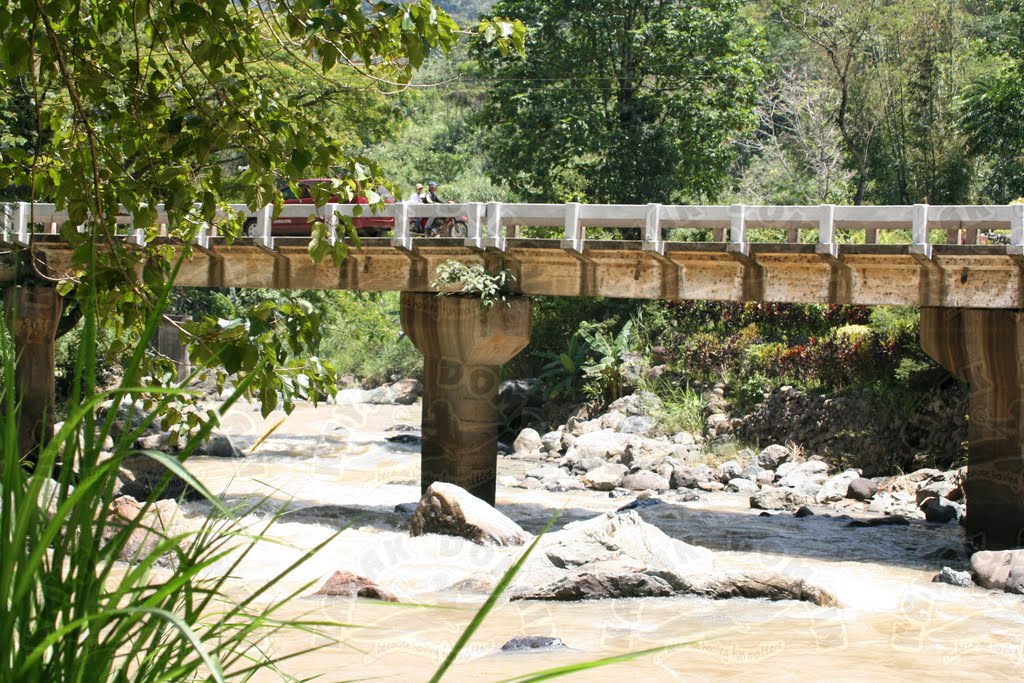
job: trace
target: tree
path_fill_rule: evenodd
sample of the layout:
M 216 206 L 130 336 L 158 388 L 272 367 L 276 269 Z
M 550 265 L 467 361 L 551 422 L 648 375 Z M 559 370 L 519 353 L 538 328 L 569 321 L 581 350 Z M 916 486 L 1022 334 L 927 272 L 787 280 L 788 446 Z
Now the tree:
M 239 233 L 243 218 L 225 209 L 227 201 L 242 199 L 251 207 L 283 203 L 277 182 L 333 172 L 340 175 L 334 190 L 347 198 L 384 180 L 371 160 L 345 153 L 346 146 L 366 141 L 347 138 L 317 106 L 326 93 L 346 93 L 356 100 L 367 90 L 387 93 L 402 89 L 430 51 L 450 51 L 461 33 L 454 21 L 427 1 L 364 4 L 359 0 L 299 0 L 241 3 L 230 0 L 122 0 L 67 3 L 62 0 L 39 0 L 0 7 L 0 90 L 9 98 L 25 92 L 32 111 L 15 119 L 22 129 L 28 120 L 34 129 L 26 135 L 15 126 L 0 131 L 0 186 L 24 186 L 26 198 L 55 202 L 71 216 L 61 230 L 62 238 L 75 247 L 73 269 L 63 280 L 60 291 L 80 307 L 90 307 L 126 348 L 132 346 L 173 269 L 174 250 L 156 241 L 155 205 L 165 204 L 170 238 L 182 241 L 185 258 L 201 226 L 211 224 L 230 239 Z M 330 383 L 330 368 L 294 360 L 317 346 L 317 323 L 300 304 L 263 304 L 234 321 L 207 320 L 188 328 L 198 352 L 221 367 L 220 375 L 260 372 L 248 394 L 266 399 L 298 386 L 293 395 L 313 397 Z M 137 251 L 117 238 L 116 217 L 120 210 L 133 213 L 136 227 L 146 228 L 147 247 Z M 342 240 L 331 250 L 324 224 L 314 224 L 310 257 L 343 259 L 347 247 Z M 487 21 L 480 26 L 506 48 L 522 45 L 522 26 Z M 154 379 L 161 376 L 156 358 L 143 370 Z M 372 125 L 385 134 L 394 119 L 385 118 Z M 266 77 L 269 72 L 284 73 L 283 80 Z M 39 275 L 25 270 L 23 279 Z
M 965 92 L 960 124 L 967 138 L 969 152 L 986 166 L 983 176 L 982 190 L 992 201 L 1007 202 L 1024 196 L 1024 15 L 1024 4 L 1018 0 L 995 0 L 988 4 L 996 11 L 993 29 L 986 40 L 987 47 L 997 55 L 1000 62 L 998 68 L 976 77 Z
M 957 126 L 957 106 L 967 74 L 978 67 L 971 18 L 960 0 L 913 0 L 897 3 L 880 0 L 768 0 L 766 21 L 779 21 L 803 39 L 800 47 L 781 57 L 815 86 L 827 88 L 826 110 L 840 133 L 847 168 L 854 173 L 853 203 L 957 203 L 969 200 L 973 190 L 973 168 L 966 156 L 963 136 Z
M 754 123 L 753 105 L 762 80 L 758 31 L 740 16 L 738 0 L 661 1 L 633 0 L 599 0 L 585 3 L 574 0 L 504 0 L 493 7 L 496 13 L 519 19 L 530 26 L 525 55 L 496 59 L 492 49 L 480 49 L 481 69 L 493 81 L 480 120 L 493 177 L 504 182 L 524 199 L 541 201 L 664 202 L 713 197 L 722 189 L 733 154 L 732 143 Z

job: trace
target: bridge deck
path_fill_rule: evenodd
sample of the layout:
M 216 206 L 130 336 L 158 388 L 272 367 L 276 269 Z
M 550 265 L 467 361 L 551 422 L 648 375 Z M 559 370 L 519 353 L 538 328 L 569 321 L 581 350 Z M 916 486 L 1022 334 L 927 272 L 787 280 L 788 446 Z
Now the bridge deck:
M 450 205 L 397 205 L 386 207 L 398 228 L 390 238 L 364 238 L 340 267 L 330 262 L 311 263 L 307 238 L 270 237 L 271 213 L 265 209 L 257 213 L 256 237 L 227 242 L 204 233 L 197 239 L 194 257 L 184 265 L 176 283 L 180 286 L 419 291 L 430 291 L 437 265 L 448 259 L 512 270 L 516 289 L 526 295 L 591 296 L 684 300 L 695 299 L 814 303 L 891 304 L 967 308 L 1024 309 L 1024 206 L 730 207 L 490 204 Z M 57 234 L 56 225 L 67 217 L 50 205 L 7 204 L 1 240 L 13 249 L 30 249 L 54 278 L 67 277 L 72 252 Z M 418 238 L 408 229 L 412 218 L 431 215 L 468 217 L 468 235 L 463 238 Z M 638 228 L 641 239 L 587 239 L 587 227 Z M 672 229 L 706 227 L 714 241 L 686 242 L 665 239 Z M 125 239 L 172 242 L 160 226 L 134 230 L 126 218 Z M 560 239 L 520 238 L 519 225 L 564 229 Z M 780 228 L 786 242 L 750 242 L 764 228 Z M 330 204 L 318 210 L 329 221 L 352 211 L 351 205 Z M 977 244 L 980 230 L 1000 231 L 1006 244 Z M 906 244 L 878 244 L 879 232 L 898 229 Z M 309 216 L 314 206 L 286 206 L 285 214 Z M 12 269 L 0 260 L 0 283 L 13 279 Z M 801 233 L 817 232 L 817 242 L 801 242 Z M 838 238 L 860 234 L 859 243 L 841 243 Z M 948 243 L 931 243 L 937 233 Z

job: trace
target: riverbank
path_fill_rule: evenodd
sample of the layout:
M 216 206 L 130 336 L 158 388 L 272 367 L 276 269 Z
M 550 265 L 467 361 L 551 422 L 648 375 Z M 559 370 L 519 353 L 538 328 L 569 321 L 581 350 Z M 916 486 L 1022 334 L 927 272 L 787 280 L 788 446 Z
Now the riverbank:
M 492 680 L 562 664 L 670 644 L 701 641 L 695 645 L 586 674 L 586 680 L 620 680 L 625 675 L 668 680 L 747 677 L 755 671 L 759 680 L 822 679 L 865 680 L 897 675 L 906 680 L 955 674 L 966 680 L 1018 678 L 1024 670 L 1024 612 L 1020 596 L 932 583 L 932 577 L 944 566 L 966 568 L 962 531 L 956 524 L 934 525 L 914 519 L 909 525 L 857 529 L 824 508 L 804 519 L 785 512 L 764 518 L 749 507 L 749 494 L 709 491 L 695 502 L 669 501 L 637 512 L 670 537 L 714 550 L 716 569 L 775 571 L 801 577 L 833 593 L 843 606 L 834 610 L 803 603 L 737 599 L 713 601 L 692 597 L 629 599 L 579 603 L 507 602 L 496 607 L 450 674 L 451 680 Z M 332 631 L 341 643 L 292 661 L 288 671 L 299 675 L 325 674 L 329 680 L 378 675 L 397 680 L 426 680 L 453 644 L 486 594 L 465 584 L 467 578 L 498 575 L 522 549 L 485 547 L 452 536 L 409 536 L 409 513 L 394 508 L 419 499 L 419 446 L 388 442 L 388 437 L 415 434 L 420 406 L 300 406 L 244 460 L 193 458 L 188 465 L 206 484 L 230 501 L 257 494 L 269 495 L 264 510 L 246 521 L 264 524 L 271 509 L 287 505 L 289 512 L 270 525 L 265 538 L 237 569 L 239 599 L 323 540 L 344 529 L 278 589 L 279 595 L 307 584 L 310 595 L 335 571 L 346 570 L 371 578 L 405 602 L 405 606 L 341 598 L 295 599 L 287 606 L 289 615 L 311 614 L 363 627 Z M 557 527 L 622 507 L 632 499 L 592 490 L 551 491 L 498 485 L 497 508 L 534 534 L 559 510 Z M 261 419 L 253 406 L 239 406 L 226 417 L 223 427 L 246 452 L 282 415 Z M 509 654 L 499 652 L 506 640 L 525 635 L 558 637 L 568 649 Z M 542 463 L 539 457 L 500 458 L 498 475 L 519 480 Z M 281 652 L 311 646 L 308 636 L 292 635 L 269 645 Z M 189 503 L 184 509 L 195 520 L 205 513 L 203 504 Z

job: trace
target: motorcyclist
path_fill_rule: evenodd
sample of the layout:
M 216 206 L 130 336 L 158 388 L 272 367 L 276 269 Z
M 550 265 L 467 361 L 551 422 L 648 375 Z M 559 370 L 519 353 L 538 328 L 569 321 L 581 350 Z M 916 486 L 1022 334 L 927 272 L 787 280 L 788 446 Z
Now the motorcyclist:
M 435 181 L 428 181 L 428 191 L 424 196 L 424 203 L 432 204 L 436 203 L 437 204 L 444 203 L 437 194 L 438 183 Z

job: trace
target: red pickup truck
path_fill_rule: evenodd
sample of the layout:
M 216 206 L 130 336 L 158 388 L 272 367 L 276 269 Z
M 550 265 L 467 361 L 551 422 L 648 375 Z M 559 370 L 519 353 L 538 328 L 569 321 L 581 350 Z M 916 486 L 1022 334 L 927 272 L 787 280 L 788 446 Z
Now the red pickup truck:
M 360 237 L 379 237 L 394 228 L 394 221 L 392 217 L 372 213 L 367 207 L 361 216 L 353 217 L 353 224 Z M 281 216 L 272 222 L 272 236 L 294 236 L 307 237 L 311 234 L 309 216 L 299 216 L 287 217 Z M 311 188 L 319 184 L 330 184 L 331 178 L 302 179 L 297 184 L 301 196 L 296 197 L 287 184 L 281 188 L 285 206 L 300 204 L 314 205 Z M 386 204 L 395 204 L 395 198 L 382 186 L 376 189 Z M 243 235 L 253 236 L 256 220 L 252 218 L 245 222 Z M 367 199 L 360 195 L 351 203 L 368 204 Z M 335 196 L 329 200 L 336 203 L 339 198 Z

